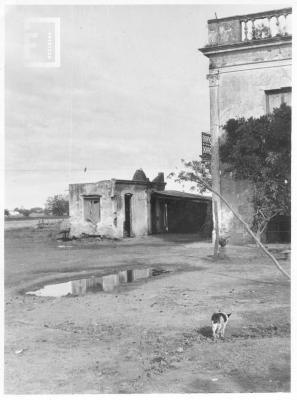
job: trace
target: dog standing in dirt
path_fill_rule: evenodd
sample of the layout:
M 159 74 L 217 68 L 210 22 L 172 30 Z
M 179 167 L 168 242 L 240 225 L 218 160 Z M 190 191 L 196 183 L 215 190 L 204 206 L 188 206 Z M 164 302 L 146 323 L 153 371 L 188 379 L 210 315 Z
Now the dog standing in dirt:
M 213 339 L 215 340 L 218 337 L 224 338 L 224 334 L 225 332 L 226 326 L 231 315 L 231 313 L 228 314 L 223 312 L 217 312 L 219 313 L 214 313 L 211 318 L 212 326 Z

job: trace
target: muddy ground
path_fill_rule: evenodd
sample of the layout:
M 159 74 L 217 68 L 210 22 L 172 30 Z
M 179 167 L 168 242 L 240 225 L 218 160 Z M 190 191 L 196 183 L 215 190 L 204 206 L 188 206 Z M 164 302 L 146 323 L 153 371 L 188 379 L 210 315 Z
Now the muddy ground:
M 62 243 L 55 240 L 56 227 L 41 230 L 30 228 L 5 231 L 5 392 L 9 394 L 120 393 L 285 392 L 290 391 L 290 284 L 255 247 L 228 246 L 226 259 L 215 262 L 211 259 L 212 248 L 209 242 L 198 241 L 194 235 L 167 235 L 117 241 L 92 239 Z M 169 273 L 121 286 L 116 291 L 87 294 L 81 297 L 46 298 L 24 295 L 25 290 L 37 289 L 43 284 L 92 275 L 101 275 L 126 269 L 139 269 L 150 267 L 168 269 Z M 210 336 L 210 315 L 217 310 L 232 312 L 225 339 L 213 341 Z M 283 260 L 281 265 L 289 272 L 289 261 Z

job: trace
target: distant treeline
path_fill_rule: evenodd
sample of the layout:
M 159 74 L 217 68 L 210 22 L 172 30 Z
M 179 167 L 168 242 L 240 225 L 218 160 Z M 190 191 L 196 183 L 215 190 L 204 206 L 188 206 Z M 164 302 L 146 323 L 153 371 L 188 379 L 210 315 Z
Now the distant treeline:
M 50 215 L 34 217 L 27 216 L 20 215 L 22 216 L 5 216 L 5 221 L 7 220 L 12 221 L 31 220 L 38 220 L 42 219 L 46 220 L 53 219 L 67 219 L 70 217 L 68 216 L 60 216 Z

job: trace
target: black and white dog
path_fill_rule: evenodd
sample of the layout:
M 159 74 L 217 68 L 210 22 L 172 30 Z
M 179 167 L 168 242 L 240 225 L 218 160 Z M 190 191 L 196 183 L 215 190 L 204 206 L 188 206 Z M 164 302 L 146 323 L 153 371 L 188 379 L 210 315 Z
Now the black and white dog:
M 212 326 L 213 339 L 217 338 L 218 337 L 224 338 L 225 329 L 229 319 L 231 315 L 231 313 L 227 314 L 223 312 L 217 312 L 219 313 L 214 313 L 211 318 Z

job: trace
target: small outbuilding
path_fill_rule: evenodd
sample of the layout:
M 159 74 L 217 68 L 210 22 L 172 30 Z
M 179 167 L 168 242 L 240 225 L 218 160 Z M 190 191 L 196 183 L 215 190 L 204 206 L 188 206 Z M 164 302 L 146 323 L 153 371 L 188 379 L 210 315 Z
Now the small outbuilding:
M 212 220 L 211 205 L 212 198 L 183 192 L 165 190 L 164 174 L 160 173 L 151 181 L 147 178 L 143 170 L 138 169 L 131 180 L 112 179 L 93 183 L 69 184 L 69 204 L 71 236 L 79 237 L 84 234 L 89 235 L 97 235 L 114 238 L 141 236 L 158 233 L 183 233 L 206 232 Z

